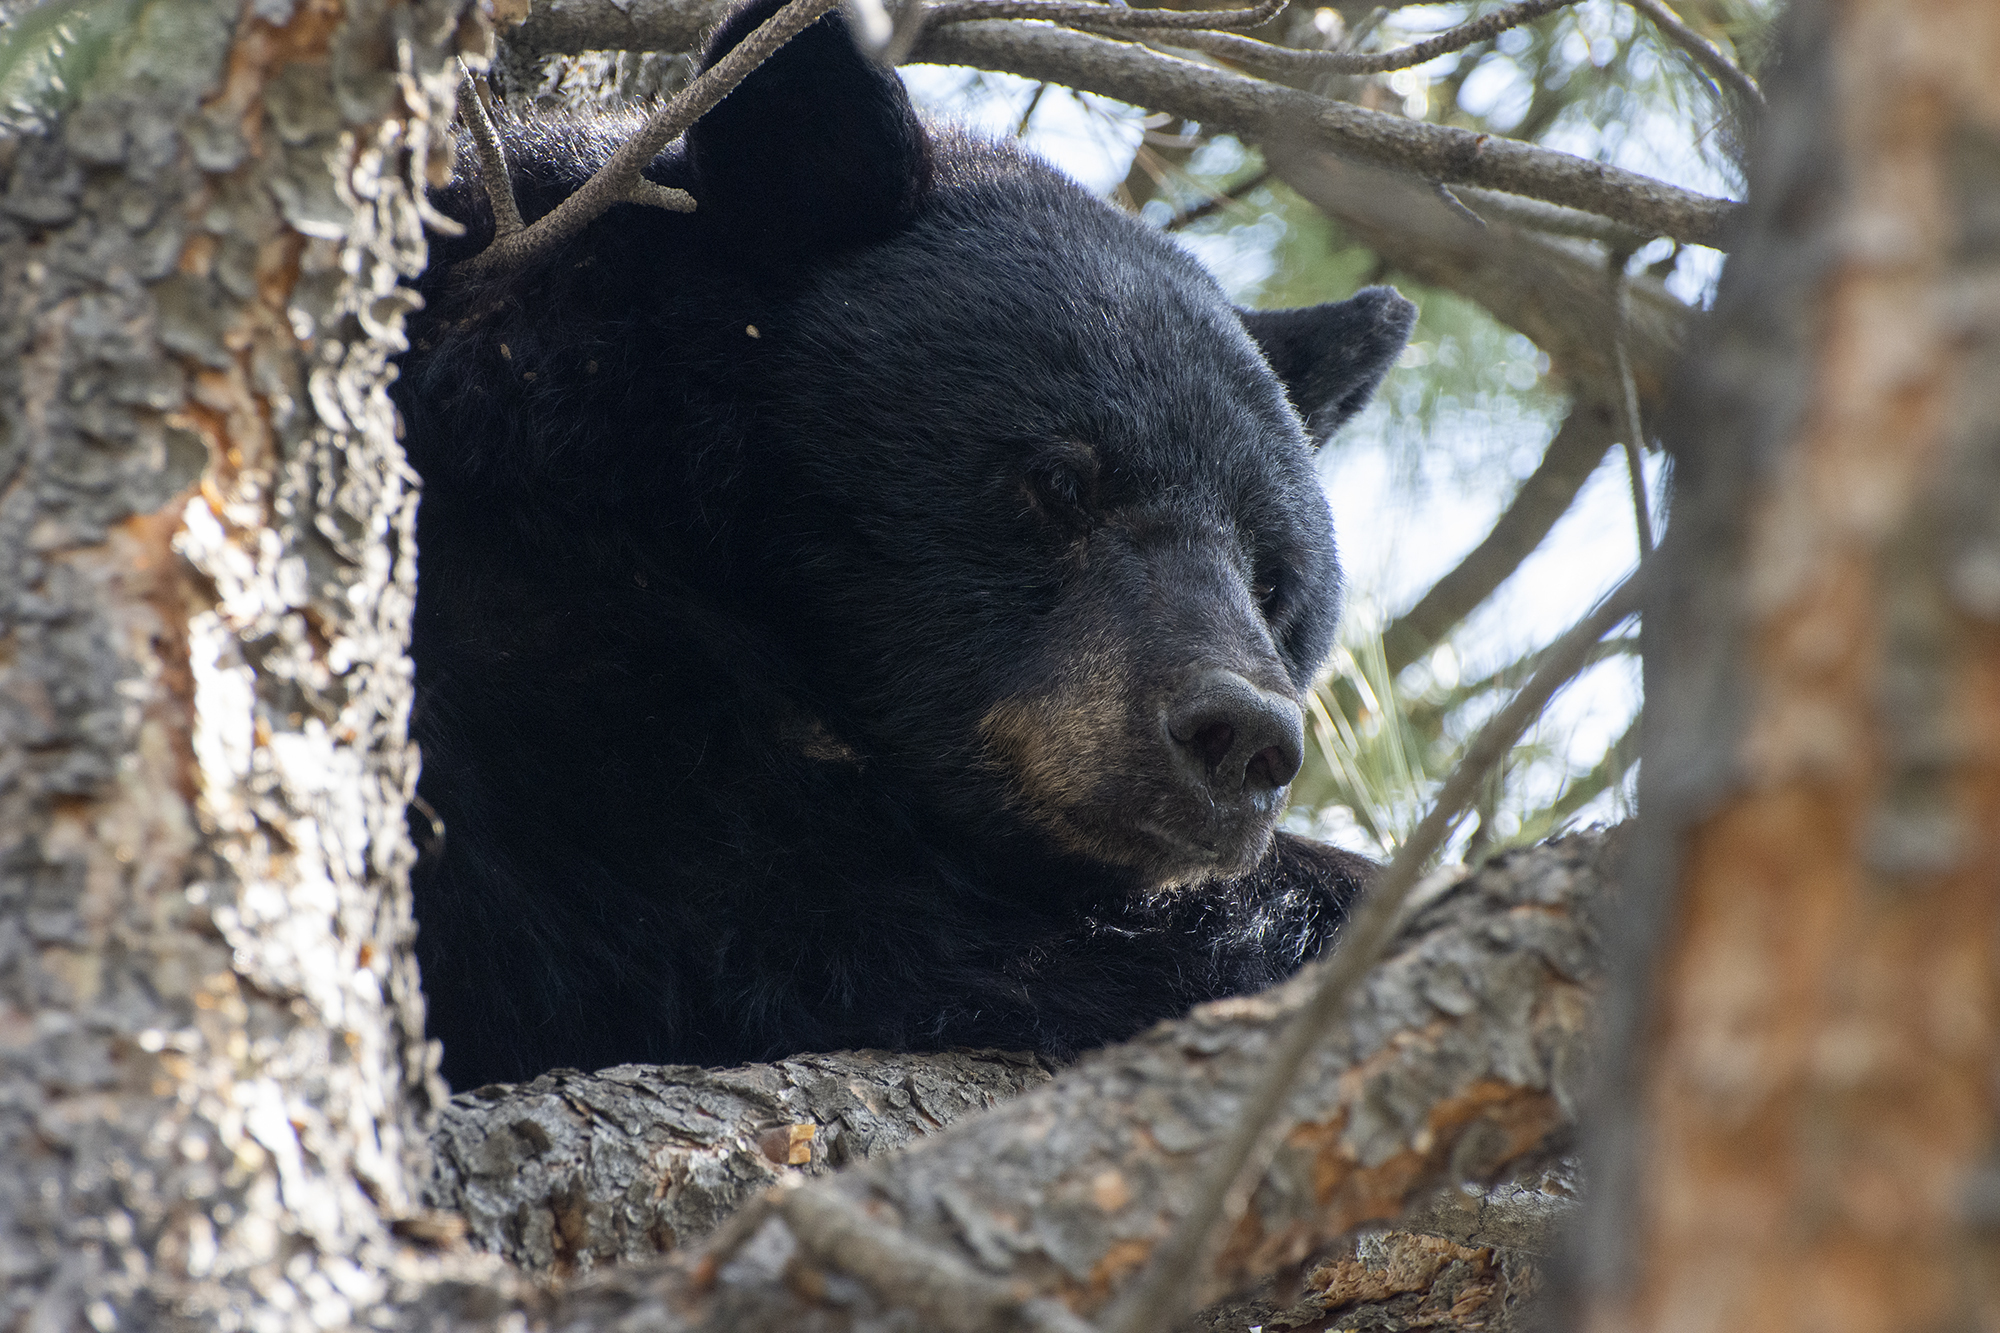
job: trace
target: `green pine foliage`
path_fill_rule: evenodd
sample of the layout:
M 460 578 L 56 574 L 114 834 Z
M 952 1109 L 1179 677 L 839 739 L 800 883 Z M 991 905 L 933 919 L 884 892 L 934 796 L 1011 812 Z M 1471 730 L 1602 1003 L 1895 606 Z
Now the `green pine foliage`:
M 131 34 L 144 0 L 45 0 L 15 9 L 0 26 L 0 127 L 19 129 L 45 124 L 74 101 L 75 94 L 94 77 L 118 43 Z

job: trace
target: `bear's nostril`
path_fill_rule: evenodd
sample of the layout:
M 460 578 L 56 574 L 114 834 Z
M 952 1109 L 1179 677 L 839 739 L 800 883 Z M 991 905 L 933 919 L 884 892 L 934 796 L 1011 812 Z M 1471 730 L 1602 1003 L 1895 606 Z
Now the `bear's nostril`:
M 1230 799 L 1260 795 L 1283 788 L 1297 774 L 1303 758 L 1303 716 L 1297 705 L 1284 696 L 1261 690 L 1236 672 L 1209 669 L 1187 684 L 1167 716 L 1167 732 L 1182 754 L 1187 778 L 1214 796 Z
M 1189 743 L 1210 769 L 1221 764 L 1226 758 L 1235 738 L 1234 729 L 1229 723 L 1218 721 L 1198 731 Z
M 1286 786 L 1298 772 L 1301 762 L 1301 756 L 1274 745 L 1265 748 L 1252 757 L 1245 769 L 1245 789 L 1275 790 Z

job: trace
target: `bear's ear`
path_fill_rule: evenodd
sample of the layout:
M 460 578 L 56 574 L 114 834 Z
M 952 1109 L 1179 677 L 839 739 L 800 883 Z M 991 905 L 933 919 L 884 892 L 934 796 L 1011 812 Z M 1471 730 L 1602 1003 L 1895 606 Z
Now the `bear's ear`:
M 1269 311 L 1238 310 L 1245 327 L 1259 345 L 1317 446 L 1366 405 L 1405 345 L 1417 315 L 1417 306 L 1389 287 L 1369 287 L 1345 301 L 1304 308 Z
M 842 13 L 836 8 L 792 39 L 690 128 L 686 142 L 698 208 L 721 235 L 774 259 L 854 245 L 879 238 L 908 218 L 928 186 L 932 167 L 929 141 L 898 76 L 858 51 Z M 747 0 L 724 20 L 710 39 L 702 66 L 708 69 L 782 7 L 784 0 Z

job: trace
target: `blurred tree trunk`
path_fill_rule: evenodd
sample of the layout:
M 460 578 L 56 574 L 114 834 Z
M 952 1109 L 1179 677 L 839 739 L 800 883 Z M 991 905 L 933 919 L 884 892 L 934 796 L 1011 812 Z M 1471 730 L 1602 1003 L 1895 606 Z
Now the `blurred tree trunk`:
M 0 1328 L 325 1327 L 365 1318 L 390 1296 L 399 1263 L 393 1223 L 412 1212 L 426 1124 L 442 1090 L 430 1066 L 409 936 L 404 809 L 415 767 L 406 736 L 414 494 L 383 389 L 424 249 L 416 192 L 453 103 L 452 49 L 483 37 L 454 0 L 149 1 L 114 13 L 97 67 L 73 60 L 46 133 L 0 137 L 0 757 Z
M 1618 974 L 1635 985 L 1617 1020 L 1622 1068 L 1590 1120 L 1600 1148 L 1575 1321 L 1594 1330 L 1868 1330 L 2000 1328 L 2000 565 L 2000 83 L 2000 6 L 1939 0 L 1797 0 L 1753 172 L 1751 213 L 1666 431 L 1677 463 L 1673 524 L 1646 624 L 1648 738 L 1641 793 L 1645 829 L 1628 884 L 1632 942 Z

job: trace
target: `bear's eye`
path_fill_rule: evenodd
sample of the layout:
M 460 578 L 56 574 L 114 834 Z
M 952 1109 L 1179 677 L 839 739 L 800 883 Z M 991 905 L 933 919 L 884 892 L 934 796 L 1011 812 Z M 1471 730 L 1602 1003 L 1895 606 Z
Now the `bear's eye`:
M 1032 460 L 1026 470 L 1027 490 L 1037 509 L 1049 520 L 1065 528 L 1080 532 L 1090 527 L 1093 518 L 1097 472 L 1096 458 L 1084 446 L 1067 446 L 1045 451 Z
M 1273 569 L 1261 570 L 1251 584 L 1249 590 L 1261 613 L 1267 621 L 1274 623 L 1279 620 L 1286 608 L 1284 580 L 1280 571 Z

